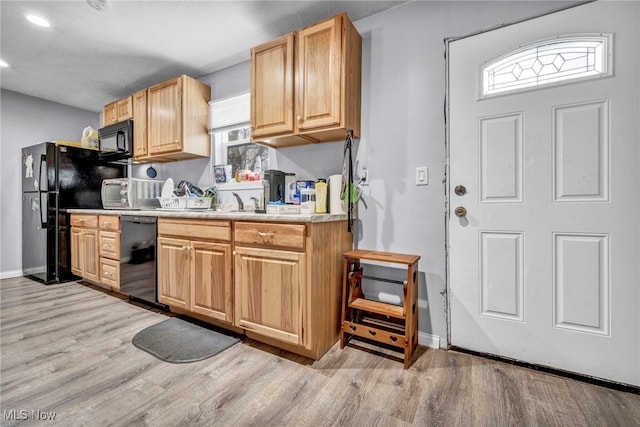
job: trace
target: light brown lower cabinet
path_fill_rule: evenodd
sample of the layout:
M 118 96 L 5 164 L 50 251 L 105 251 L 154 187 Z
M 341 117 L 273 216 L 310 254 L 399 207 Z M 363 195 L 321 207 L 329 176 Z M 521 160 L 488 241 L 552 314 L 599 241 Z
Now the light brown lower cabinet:
M 73 274 L 94 282 L 100 282 L 99 246 L 98 233 L 98 215 L 77 215 L 73 214 L 71 218 L 71 270 Z
M 95 284 L 101 285 L 115 290 L 119 290 L 120 268 L 120 221 L 118 215 L 99 215 L 71 214 L 71 269 L 72 273 Z
M 120 259 L 121 255 L 120 250 L 120 218 L 116 215 L 100 215 L 98 223 L 99 227 L 99 244 L 100 282 L 104 285 L 109 287 L 113 290 L 120 290 Z
M 309 342 L 303 334 L 307 320 L 303 315 L 305 288 L 305 254 L 300 252 L 237 247 L 235 251 L 236 313 L 236 324 L 244 329 L 291 344 L 305 346 Z
M 233 322 L 232 262 L 230 236 L 230 223 L 226 221 L 185 220 L 160 218 L 158 222 L 158 298 L 161 303 L 212 318 L 227 323 Z
M 260 222 L 236 221 L 234 225 L 234 241 L 235 261 L 234 266 L 236 325 L 244 330 L 249 337 L 316 360 L 322 357 L 338 340 L 340 328 L 340 314 L 342 254 L 352 248 L 352 237 L 344 221 L 293 224 Z

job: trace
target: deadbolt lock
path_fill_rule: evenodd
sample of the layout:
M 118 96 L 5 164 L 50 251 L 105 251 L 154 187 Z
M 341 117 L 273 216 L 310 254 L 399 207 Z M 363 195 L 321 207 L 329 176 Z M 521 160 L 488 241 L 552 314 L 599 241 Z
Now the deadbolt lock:
M 454 190 L 456 195 L 461 196 L 467 193 L 466 188 L 466 187 L 462 185 L 457 185 Z

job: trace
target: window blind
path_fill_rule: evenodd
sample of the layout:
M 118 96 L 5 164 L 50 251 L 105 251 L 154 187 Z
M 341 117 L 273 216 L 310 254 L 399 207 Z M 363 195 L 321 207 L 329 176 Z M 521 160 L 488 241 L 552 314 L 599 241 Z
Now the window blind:
M 210 118 L 209 123 L 209 133 L 212 133 L 239 127 L 244 125 L 248 125 L 250 120 L 250 93 L 242 95 L 218 100 L 209 101 Z

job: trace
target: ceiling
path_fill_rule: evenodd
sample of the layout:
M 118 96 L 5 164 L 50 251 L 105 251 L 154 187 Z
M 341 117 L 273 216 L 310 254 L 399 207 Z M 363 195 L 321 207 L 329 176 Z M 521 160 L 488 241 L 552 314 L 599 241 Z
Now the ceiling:
M 94 0 L 54 1 L 0 0 L 0 58 L 12 66 L 1 69 L 0 84 L 1 88 L 99 113 L 105 104 L 183 73 L 197 78 L 249 59 L 250 48 L 292 31 L 346 11 L 353 22 L 401 4 L 407 1 L 225 1 L 148 1 Z M 26 14 L 38 15 L 50 21 L 51 28 L 37 27 L 25 19 Z M 100 12 L 91 3 L 104 7 Z

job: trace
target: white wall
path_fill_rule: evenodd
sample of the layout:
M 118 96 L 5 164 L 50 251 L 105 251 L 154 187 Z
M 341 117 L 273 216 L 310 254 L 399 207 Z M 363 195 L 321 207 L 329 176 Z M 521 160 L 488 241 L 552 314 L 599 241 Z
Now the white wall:
M 21 196 L 21 148 L 41 142 L 55 140 L 80 141 L 83 129 L 90 125 L 97 129 L 99 124 L 99 114 L 75 108 L 6 90 L 1 90 L 0 95 L 0 168 L 0 214 L 0 278 L 18 276 L 22 275 Z

